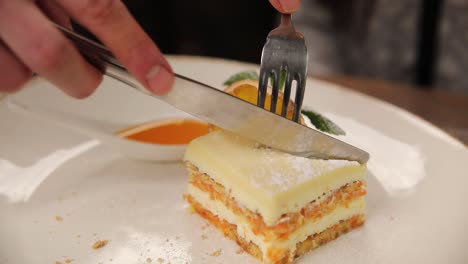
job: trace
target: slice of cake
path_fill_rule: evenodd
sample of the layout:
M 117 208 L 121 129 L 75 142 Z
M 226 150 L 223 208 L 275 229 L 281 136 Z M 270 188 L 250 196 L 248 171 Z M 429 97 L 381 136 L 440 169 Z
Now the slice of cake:
M 318 160 L 303 158 L 261 147 L 254 142 L 223 131 L 217 131 L 196 139 L 189 144 L 184 159 L 190 173 L 188 191 L 185 198 L 198 214 L 209 221 L 224 233 L 224 235 L 235 241 L 246 251 L 265 263 L 289 263 L 306 252 L 336 238 L 340 235 L 364 224 L 366 184 L 363 178 L 366 168 L 356 162 L 337 160 Z

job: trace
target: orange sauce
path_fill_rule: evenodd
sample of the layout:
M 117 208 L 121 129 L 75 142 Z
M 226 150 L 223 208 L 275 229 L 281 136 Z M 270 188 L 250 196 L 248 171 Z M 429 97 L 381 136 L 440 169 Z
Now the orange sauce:
M 179 120 L 174 120 L 154 122 L 128 129 L 116 134 L 122 137 L 128 139 L 142 142 L 155 144 L 174 145 L 187 144 L 194 139 L 210 132 L 210 124 L 190 119 L 177 119 Z

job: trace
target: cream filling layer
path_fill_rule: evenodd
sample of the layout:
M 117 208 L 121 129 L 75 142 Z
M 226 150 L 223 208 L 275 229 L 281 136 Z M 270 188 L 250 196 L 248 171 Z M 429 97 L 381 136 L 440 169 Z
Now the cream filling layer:
M 289 249 L 292 255 L 295 252 L 296 244 L 305 240 L 311 235 L 319 233 L 343 220 L 348 219 L 356 215 L 365 214 L 365 202 L 364 197 L 355 200 L 350 203 L 348 208 L 340 206 L 336 208 L 332 213 L 325 215 L 317 221 L 308 223 L 301 228 L 292 233 L 287 240 L 279 241 L 265 241 L 263 236 L 254 234 L 245 216 L 235 214 L 221 202 L 210 198 L 209 194 L 197 188 L 197 187 L 189 183 L 188 190 L 188 194 L 205 208 L 222 219 L 237 226 L 237 231 L 238 235 L 247 241 L 256 244 L 262 251 L 264 255 L 269 247 Z
M 217 131 L 198 138 L 192 141 L 187 148 L 184 159 L 196 166 L 201 173 L 206 173 L 217 182 L 224 186 L 227 191 L 232 193 L 239 203 L 254 212 L 258 212 L 263 218 L 267 225 L 274 225 L 283 214 L 298 211 L 311 201 L 350 182 L 362 180 L 367 167 L 355 162 L 336 160 L 324 160 L 310 159 L 293 156 L 285 153 L 268 149 L 259 149 L 255 142 Z

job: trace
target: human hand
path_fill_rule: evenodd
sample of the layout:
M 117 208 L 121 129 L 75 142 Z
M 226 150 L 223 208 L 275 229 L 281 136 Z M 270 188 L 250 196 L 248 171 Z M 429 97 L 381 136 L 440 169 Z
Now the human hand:
M 89 96 L 101 82 L 102 78 L 101 74 L 89 64 L 85 60 L 71 43 L 51 24 L 50 19 L 64 26 L 71 27 L 69 16 L 88 29 L 100 39 L 124 65 L 135 78 L 139 80 L 147 89 L 155 94 L 162 95 L 169 91 L 173 82 L 173 71 L 158 48 L 138 24 L 120 0 L 0 0 L 0 92 L 16 92 L 32 77 L 32 72 L 37 73 L 73 97 L 82 98 Z
M 269 0 L 275 9 L 282 13 L 293 13 L 299 9 L 300 5 L 301 5 L 300 0 Z

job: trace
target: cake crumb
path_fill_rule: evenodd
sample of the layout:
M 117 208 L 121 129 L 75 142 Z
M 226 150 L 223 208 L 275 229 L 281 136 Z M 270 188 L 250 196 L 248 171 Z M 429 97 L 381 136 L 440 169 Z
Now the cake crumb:
M 73 259 L 66 258 L 64 261 L 66 264 L 71 264 L 69 263 L 73 262 Z
M 221 255 L 222 253 L 222 249 L 220 248 L 215 251 L 209 254 L 211 256 L 216 257 Z
M 196 212 L 194 208 L 190 206 L 190 207 L 187 208 L 188 212 L 188 214 L 193 215 L 191 214 L 196 214 Z
M 62 217 L 57 215 L 56 217 L 55 215 L 55 220 L 58 222 L 62 222 L 63 220 L 63 218 Z
M 107 245 L 109 241 L 107 240 L 97 240 L 92 246 L 93 249 L 96 250 L 101 248 Z
M 160 258 L 158 258 L 157 261 L 159 263 L 164 263 L 164 259 Z
M 202 240 L 206 240 L 208 238 L 206 234 L 202 234 L 201 236 Z
M 236 251 L 236 254 L 243 254 L 244 253 L 244 249 L 240 248 Z
M 147 258 L 146 261 L 147 263 L 151 263 L 152 261 L 152 259 L 151 258 Z
M 61 262 L 59 261 L 55 261 L 54 264 L 61 264 Z

